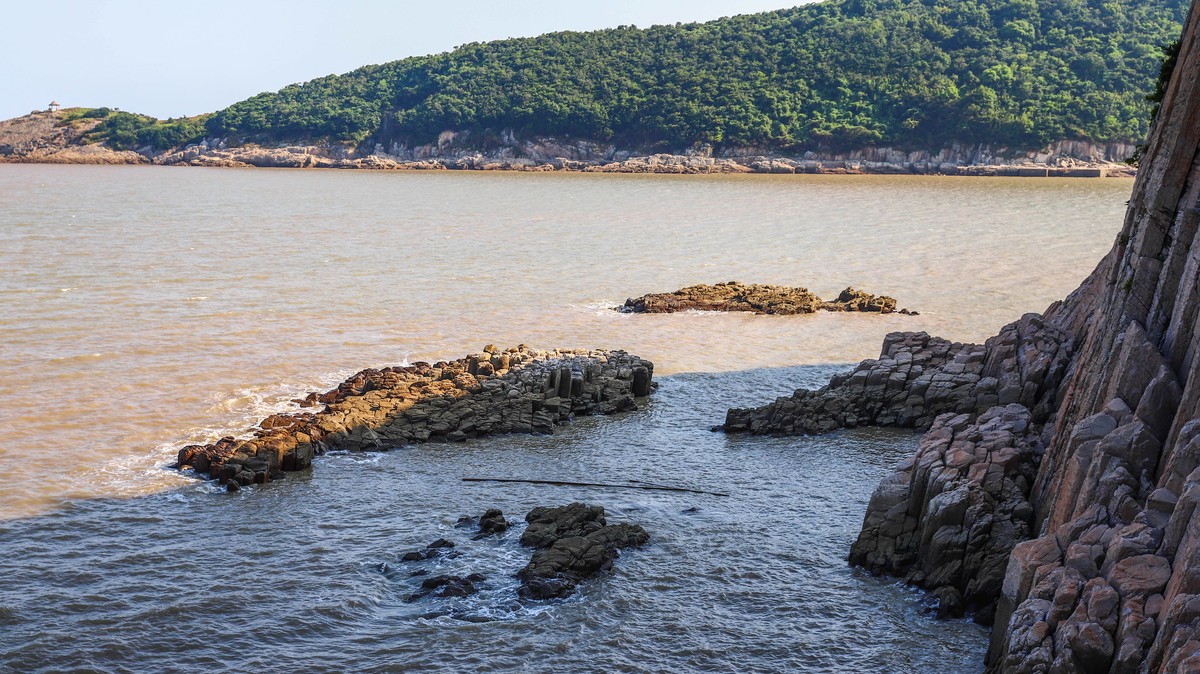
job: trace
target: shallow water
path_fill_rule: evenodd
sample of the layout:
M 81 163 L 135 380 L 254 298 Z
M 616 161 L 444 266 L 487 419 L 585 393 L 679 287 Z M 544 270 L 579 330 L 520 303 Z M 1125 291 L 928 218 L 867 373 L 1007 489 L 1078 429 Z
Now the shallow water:
M 967 622 L 933 622 L 913 591 L 849 568 L 844 561 L 874 483 L 916 443 L 912 433 L 856 430 L 818 439 L 755 439 L 711 433 L 704 425 L 729 402 L 750 403 L 762 392 L 783 392 L 796 383 L 817 383 L 835 369 L 813 367 L 667 377 L 653 403 L 629 417 L 581 420 L 553 437 L 494 438 L 464 445 L 434 445 L 382 454 L 336 455 L 319 459 L 311 474 L 230 495 L 216 494 L 207 484 L 131 499 L 80 500 L 52 514 L 0 524 L 0 623 L 5 634 L 0 664 L 18 672 L 92 667 L 122 671 L 233 669 L 240 671 L 645 671 L 968 672 L 981 670 L 984 630 Z M 564 602 L 517 602 L 513 574 L 529 559 L 516 527 L 499 540 L 470 541 L 471 531 L 453 527 L 457 517 L 498 505 L 514 520 L 538 504 L 568 503 L 574 499 L 606 505 L 610 521 L 640 522 L 652 533 L 649 546 L 622 554 L 611 573 L 583 584 L 581 593 Z M 462 476 L 531 477 L 668 483 L 731 493 L 729 498 L 679 493 L 462 483 Z M 489 576 L 483 593 L 470 598 L 404 601 L 419 585 L 416 569 Z M 458 558 L 403 564 L 399 556 L 442 536 L 457 542 Z
M 913 591 L 855 572 L 843 563 L 873 486 L 916 442 L 911 434 L 859 430 L 818 438 L 730 438 L 707 431 L 731 404 L 759 404 L 803 384 L 818 385 L 841 365 L 875 355 L 889 330 L 922 330 L 959 340 L 982 340 L 1025 311 L 1039 311 L 1074 288 L 1108 247 L 1120 224 L 1131 181 L 811 176 L 708 177 L 403 173 L 0 165 L 0 511 L 0 669 L 129 671 L 216 668 L 267 670 L 854 671 L 977 671 L 985 632 L 970 624 L 932 622 Z M 647 410 L 619 418 L 580 421 L 553 437 L 520 437 L 321 459 L 312 473 L 228 496 L 164 468 L 180 445 L 238 432 L 307 391 L 327 388 L 359 368 L 443 358 L 520 341 L 537 347 L 621 347 L 655 361 L 662 388 Z M 642 522 L 652 533 L 651 545 L 622 556 L 614 571 L 563 604 L 515 605 L 513 573 L 528 559 L 514 539 L 469 545 L 455 518 L 496 505 L 516 519 L 532 507 L 578 499 L 606 505 L 613 520 Z M 830 297 L 848 285 L 894 296 L 922 316 L 622 315 L 607 309 L 629 296 L 730 279 L 803 285 Z M 461 558 L 439 562 L 455 572 L 481 571 L 493 579 L 479 597 L 446 603 L 402 601 L 415 587 L 398 557 L 441 536 L 460 540 Z M 732 492 L 729 499 L 663 493 L 461 483 L 470 475 L 648 480 Z

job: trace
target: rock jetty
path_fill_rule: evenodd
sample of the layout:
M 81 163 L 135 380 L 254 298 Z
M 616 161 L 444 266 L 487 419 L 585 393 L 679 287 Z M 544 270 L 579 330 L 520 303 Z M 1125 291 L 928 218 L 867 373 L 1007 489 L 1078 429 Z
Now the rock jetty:
M 488 345 L 483 352 L 452 361 L 363 370 L 325 394 L 312 393 L 301 404 L 305 406 L 325 405 L 321 411 L 271 415 L 244 438 L 225 437 L 209 445 L 189 445 L 179 450 L 177 466 L 217 480 L 234 490 L 245 485 L 265 482 L 310 467 L 313 457 L 332 449 L 377 450 L 430 441 L 459 441 L 491 435 L 514 433 L 553 433 L 556 426 L 567 422 L 577 415 L 606 415 L 637 409 L 637 400 L 651 394 L 657 386 L 653 381 L 653 363 L 622 351 L 542 351 L 523 346 L 502 350 Z
M 887 314 L 896 311 L 896 299 L 886 296 L 877 296 L 850 288 L 843 290 L 835 301 L 823 300 L 805 288 L 763 284 L 744 284 L 734 281 L 712 284 L 700 284 L 686 287 L 670 293 L 657 293 L 629 299 L 616 310 L 626 313 L 672 313 L 691 310 L 730 312 L 752 312 L 758 314 L 787 315 L 810 314 L 819 311 L 848 312 L 863 312 Z M 904 309 L 898 313 L 910 314 L 914 313 Z
M 729 411 L 724 428 L 730 432 L 811 433 L 860 424 L 927 429 L 914 455 L 897 466 L 874 493 L 849 560 L 873 571 L 895 575 L 933 592 L 945 616 L 973 612 L 978 621 L 993 624 L 987 670 L 1001 673 L 1171 674 L 1200 671 L 1200 357 L 1200 162 L 1200 5 L 1193 5 L 1182 40 L 1179 60 L 1149 140 L 1123 228 L 1110 252 L 1078 290 L 1040 315 L 1027 315 L 982 345 L 955 344 L 920 334 L 889 334 L 880 358 L 865 362 L 819 391 L 803 391 L 756 409 Z

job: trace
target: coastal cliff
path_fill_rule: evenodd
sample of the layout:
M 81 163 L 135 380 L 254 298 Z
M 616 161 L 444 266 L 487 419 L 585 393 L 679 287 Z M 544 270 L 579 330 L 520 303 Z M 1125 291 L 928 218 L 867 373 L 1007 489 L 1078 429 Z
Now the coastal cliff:
M 776 433 L 820 432 L 857 424 L 926 428 L 915 455 L 899 465 L 874 493 L 849 560 L 874 572 L 896 575 L 933 592 L 945 616 L 973 612 L 978 621 L 994 625 L 988 665 L 995 672 L 1171 673 L 1200 671 L 1200 442 L 1200 333 L 1195 329 L 1200 306 L 1200 9 L 1193 6 L 1184 30 L 1178 62 L 1152 131 L 1123 228 L 1113 247 L 1079 289 L 1041 314 L 1029 314 L 982 345 L 955 344 L 920 334 L 890 334 L 879 359 L 866 362 L 819 391 L 802 391 L 755 410 L 730 410 L 724 428 L 729 432 Z
M 215 137 L 164 151 L 148 146 L 133 150 L 115 150 L 89 135 L 100 120 L 77 118 L 73 110 L 42 111 L 0 122 L 0 163 L 107 164 L 149 164 L 171 166 L 369 169 L 374 170 L 464 170 L 541 172 L 554 171 L 609 173 L 692 174 L 895 174 L 1053 177 L 1122 177 L 1134 175 L 1136 171 L 1125 162 L 1137 149 L 1130 143 L 1099 144 L 1085 141 L 1060 141 L 1036 150 L 1022 150 L 986 145 L 953 145 L 938 151 L 908 151 L 887 147 L 870 147 L 844 152 L 807 152 L 793 156 L 754 147 L 728 148 L 716 153 L 710 145 L 673 153 L 644 154 L 610 144 L 548 137 L 522 138 L 506 131 L 503 146 L 480 151 L 469 133 L 444 132 L 436 143 L 418 146 L 377 144 L 371 148 L 332 143 L 262 145 Z

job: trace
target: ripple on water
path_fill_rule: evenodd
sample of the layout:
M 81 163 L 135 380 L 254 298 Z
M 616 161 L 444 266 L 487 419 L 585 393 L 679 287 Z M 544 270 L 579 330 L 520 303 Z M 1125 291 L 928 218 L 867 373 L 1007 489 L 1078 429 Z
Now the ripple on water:
M 204 483 L 139 499 L 81 501 L 62 511 L 0 525 L 0 624 L 6 625 L 0 668 L 40 671 L 87 667 L 192 670 L 214 667 L 271 671 L 546 671 L 890 671 L 967 672 L 981 670 L 985 632 L 968 622 L 933 622 L 917 593 L 850 568 L 843 562 L 871 490 L 889 466 L 914 448 L 913 434 L 862 430 L 815 438 L 743 438 L 711 433 L 706 426 L 732 400 L 828 377 L 829 368 L 793 368 L 736 373 L 679 375 L 663 379 L 659 395 L 646 408 L 621 418 L 581 419 L 553 437 L 510 437 L 373 454 L 336 453 L 319 459 L 314 472 L 225 496 Z M 576 500 L 606 505 L 611 521 L 639 521 L 652 533 L 649 546 L 624 552 L 610 574 L 584 584 L 576 595 L 562 602 L 521 603 L 514 575 L 530 554 L 517 545 L 523 522 L 498 538 L 471 541 L 472 531 L 454 527 L 459 516 L 499 506 L 515 521 L 533 506 Z M 465 475 L 579 478 L 681 484 L 729 492 L 729 498 L 679 493 L 460 482 Z M 420 586 L 415 572 L 487 575 L 480 593 L 469 598 L 407 600 Z M 455 555 L 414 563 L 400 562 L 402 554 L 442 537 L 456 542 Z

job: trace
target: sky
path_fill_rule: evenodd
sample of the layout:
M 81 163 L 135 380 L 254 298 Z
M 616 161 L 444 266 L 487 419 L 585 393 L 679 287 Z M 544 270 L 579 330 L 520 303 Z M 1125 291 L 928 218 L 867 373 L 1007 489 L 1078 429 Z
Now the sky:
M 261 92 L 374 63 L 446 51 L 462 44 L 558 31 L 698 21 L 796 6 L 810 0 L 453 0 L 415 2 L 376 0 L 311 1 L 213 0 L 186 2 L 147 0 L 73 0 L 39 1 L 3 0 L 4 37 L 0 41 L 0 120 L 22 115 L 56 100 L 64 106 L 113 107 L 163 118 L 193 115 L 216 110 Z

